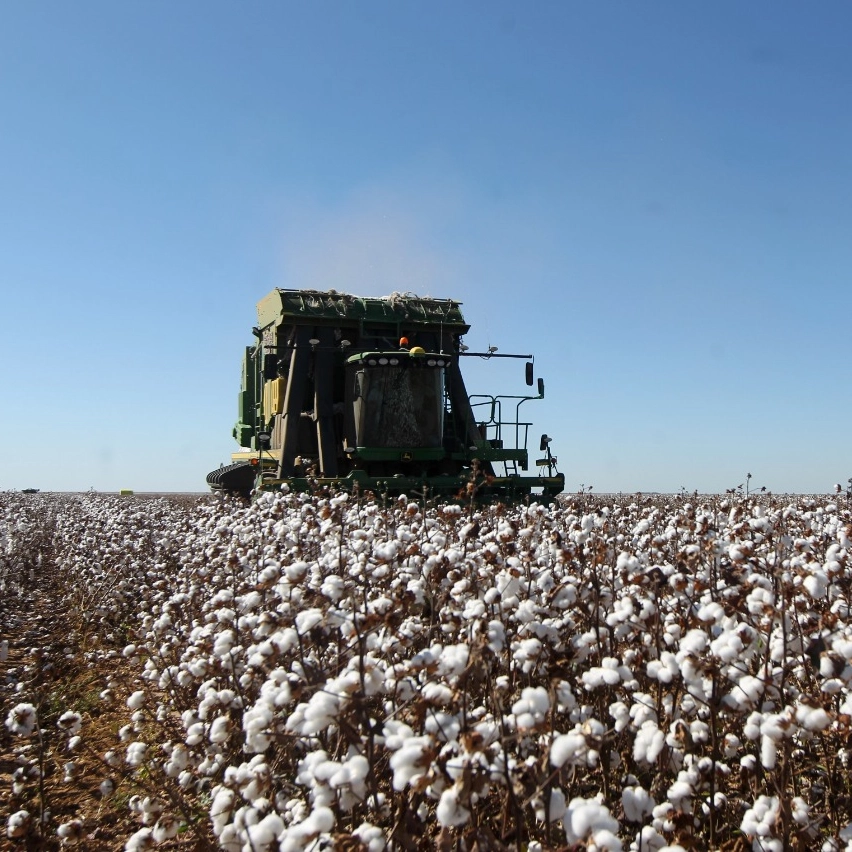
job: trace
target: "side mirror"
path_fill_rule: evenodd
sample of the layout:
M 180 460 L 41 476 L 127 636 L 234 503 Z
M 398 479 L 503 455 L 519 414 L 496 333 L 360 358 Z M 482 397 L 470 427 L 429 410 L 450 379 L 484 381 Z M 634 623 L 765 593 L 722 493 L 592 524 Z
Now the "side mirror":
M 552 439 L 546 434 L 542 434 L 540 442 L 540 451 L 545 452 L 548 446 Z
M 532 362 L 527 362 L 525 365 L 525 380 L 527 386 L 532 386 L 534 382 L 534 366 Z
M 271 445 L 271 433 L 264 431 L 256 433 L 257 442 L 259 450 L 268 450 Z
M 540 398 L 544 398 L 544 381 L 541 377 L 538 380 L 538 395 Z

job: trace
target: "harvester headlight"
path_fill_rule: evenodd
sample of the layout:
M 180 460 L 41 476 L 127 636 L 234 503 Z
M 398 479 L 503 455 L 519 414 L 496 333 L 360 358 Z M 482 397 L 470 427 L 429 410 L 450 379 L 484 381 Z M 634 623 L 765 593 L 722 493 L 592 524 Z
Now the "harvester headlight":
M 438 363 L 435 359 L 428 359 L 427 362 L 427 366 L 431 367 L 435 367 Z
M 390 358 L 388 363 L 392 366 L 396 366 L 400 363 L 398 358 Z
M 442 367 L 444 367 L 446 363 L 444 359 L 438 359 L 437 362 L 437 366 Z
M 367 364 L 371 366 L 376 366 L 378 362 L 375 358 L 371 358 L 367 360 Z
M 388 365 L 389 361 L 389 359 L 385 357 L 382 357 L 378 359 L 378 363 L 383 366 Z

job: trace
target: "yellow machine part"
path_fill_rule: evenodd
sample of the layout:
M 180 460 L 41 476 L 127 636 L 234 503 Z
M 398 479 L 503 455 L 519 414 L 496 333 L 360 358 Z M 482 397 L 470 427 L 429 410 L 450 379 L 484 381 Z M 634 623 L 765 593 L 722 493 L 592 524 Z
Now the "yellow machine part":
M 279 377 L 265 383 L 263 389 L 263 416 L 265 421 L 274 415 L 281 413 L 283 409 L 285 392 L 285 381 L 283 377 Z

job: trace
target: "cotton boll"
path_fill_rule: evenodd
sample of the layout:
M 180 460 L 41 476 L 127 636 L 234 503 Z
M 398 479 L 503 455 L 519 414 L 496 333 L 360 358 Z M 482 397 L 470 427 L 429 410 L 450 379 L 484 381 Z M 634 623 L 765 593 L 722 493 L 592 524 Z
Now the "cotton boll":
M 6 726 L 14 735 L 25 737 L 31 735 L 35 729 L 37 722 L 37 715 L 35 707 L 31 704 L 27 703 L 18 703 L 9 713 L 5 721 Z
M 157 846 L 153 836 L 153 829 L 145 827 L 141 829 L 132 835 L 127 841 L 124 848 L 125 852 L 146 852 Z
M 133 767 L 137 767 L 143 763 L 145 759 L 147 751 L 147 743 L 137 741 L 130 744 L 127 749 L 125 759 L 127 764 Z
M 221 744 L 227 742 L 229 739 L 233 728 L 233 724 L 229 716 L 220 716 L 215 719 L 211 725 L 208 736 L 211 743 Z
M 795 717 L 796 721 L 800 726 L 806 730 L 815 732 L 822 731 L 830 725 L 830 718 L 827 712 L 821 707 L 813 707 L 805 704 L 801 704 L 796 708 Z
M 250 848 L 255 852 L 267 852 L 277 845 L 277 839 L 284 829 L 284 822 L 278 814 L 273 812 L 266 815 L 257 823 L 248 827 L 247 831 Z
M 326 807 L 317 807 L 303 821 L 286 828 L 279 836 L 280 852 L 299 852 L 310 847 L 310 843 L 324 833 L 328 832 L 334 827 L 335 819 L 332 811 Z
M 394 773 L 393 786 L 395 790 L 401 791 L 409 784 L 414 784 L 428 771 L 429 763 L 428 753 L 432 746 L 432 738 L 427 736 L 411 737 L 404 740 L 402 746 L 390 757 L 390 766 Z
M 591 834 L 593 842 L 598 843 L 600 848 L 620 852 L 622 848 L 621 843 L 615 839 L 614 834 L 619 828 L 618 822 L 612 816 L 609 810 L 596 799 L 585 799 L 577 797 L 571 800 L 563 820 L 566 838 L 569 843 L 579 843 L 589 839 Z M 608 834 L 596 837 L 604 831 Z M 601 846 L 600 839 L 605 844 Z
M 666 846 L 666 842 L 663 836 L 652 826 L 644 826 L 637 834 L 635 839 L 631 844 L 628 852 L 661 852 Z
M 495 654 L 499 654 L 505 646 L 505 628 L 502 622 L 497 620 L 492 620 L 488 622 L 487 629 L 488 646 Z
M 576 763 L 585 762 L 585 756 L 588 750 L 588 746 L 585 737 L 578 730 L 571 733 L 556 736 L 551 744 L 550 751 L 550 763 L 557 768 L 561 767 L 567 763 Z
M 139 710 L 144 705 L 146 698 L 146 694 L 142 689 L 131 694 L 126 701 L 127 706 L 132 710 Z
M 158 844 L 177 836 L 181 823 L 176 817 L 170 814 L 161 815 L 153 827 L 152 834 L 154 840 Z
M 765 838 L 769 838 L 774 833 L 773 829 L 778 819 L 780 811 L 780 804 L 778 798 L 761 795 L 750 809 L 746 811 L 739 829 L 751 840 L 760 839 L 762 843 L 766 842 Z
M 73 819 L 66 823 L 62 824 L 57 827 L 57 835 L 64 845 L 74 845 L 84 838 L 84 827 L 83 822 L 79 819 Z
M 7 836 L 11 839 L 20 839 L 25 837 L 29 830 L 32 821 L 29 812 L 25 810 L 20 810 L 8 816 L 6 827 Z
M 516 725 L 519 731 L 531 730 L 538 724 L 544 721 L 546 715 L 550 708 L 550 699 L 546 689 L 542 687 L 527 687 L 522 690 L 521 698 L 512 705 L 512 712 L 516 718 Z
M 633 749 L 634 760 L 641 763 L 654 764 L 665 746 L 666 739 L 663 731 L 659 729 L 655 721 L 649 719 L 643 722 L 635 737 Z
M 557 787 L 553 787 L 550 792 L 549 803 L 549 818 L 551 822 L 559 821 L 563 818 L 566 810 L 566 801 L 564 793 Z M 539 821 L 544 822 L 547 816 L 543 801 L 537 798 L 534 803 L 536 817 Z
M 56 725 L 69 736 L 73 736 L 79 734 L 82 726 L 82 717 L 78 712 L 68 711 L 61 715 Z
M 387 846 L 384 834 L 381 828 L 367 823 L 362 823 L 353 832 L 353 836 L 358 838 L 362 845 L 366 848 L 366 852 L 383 852 Z
M 467 823 L 470 817 L 470 812 L 467 808 L 463 807 L 459 801 L 460 791 L 455 785 L 447 789 L 442 793 L 436 811 L 437 818 L 440 824 L 444 826 L 454 826 L 463 825 Z
M 622 803 L 625 819 L 629 822 L 637 823 L 642 821 L 646 815 L 652 813 L 656 803 L 647 790 L 638 785 L 623 787 L 622 794 Z

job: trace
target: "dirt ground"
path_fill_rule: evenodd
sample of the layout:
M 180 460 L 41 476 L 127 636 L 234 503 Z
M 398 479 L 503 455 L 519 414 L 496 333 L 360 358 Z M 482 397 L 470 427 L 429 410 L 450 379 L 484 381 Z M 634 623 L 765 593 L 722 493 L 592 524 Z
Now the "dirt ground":
M 129 712 L 124 703 L 131 678 L 129 664 L 119 654 L 103 660 L 94 637 L 83 637 L 79 615 L 66 607 L 62 585 L 49 569 L 29 565 L 18 578 L 4 578 L 5 589 L 0 592 L 0 638 L 9 640 L 8 658 L 0 664 L 1 711 L 4 722 L 14 706 L 25 701 L 37 707 L 40 730 L 27 737 L 15 736 L 4 723 L 0 727 L 0 849 L 57 850 L 72 844 L 59 840 L 56 828 L 72 820 L 81 820 L 74 848 L 82 850 L 123 850 L 127 838 L 141 827 L 127 805 L 133 795 L 148 795 L 137 783 L 104 763 L 103 755 L 112 748 L 123 754 L 117 731 L 129 721 Z M 79 746 L 70 754 L 67 734 L 57 727 L 58 718 L 69 709 L 82 715 Z M 21 838 L 8 837 L 8 818 L 22 809 L 30 813 L 30 825 Z M 188 837 L 161 844 L 160 849 L 203 849 Z M 108 777 L 115 785 L 111 795 L 101 795 L 100 786 Z M 114 699 L 106 700 L 100 696 L 110 683 L 113 687 Z M 66 765 L 71 760 L 74 764 L 70 779 L 66 779 Z

